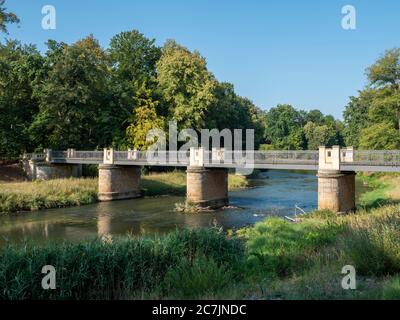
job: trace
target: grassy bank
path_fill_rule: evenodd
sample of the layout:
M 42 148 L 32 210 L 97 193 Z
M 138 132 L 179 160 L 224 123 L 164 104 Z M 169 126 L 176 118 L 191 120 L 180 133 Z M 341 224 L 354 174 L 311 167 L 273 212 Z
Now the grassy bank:
M 144 191 L 146 196 L 169 195 L 185 195 L 186 191 L 186 173 L 181 171 L 173 171 L 175 172 L 160 173 L 147 175 L 143 177 L 142 182 L 142 187 Z M 248 182 L 246 177 L 233 174 L 228 174 L 228 186 L 229 190 L 244 188 L 248 186 Z
M 98 185 L 97 178 L 82 178 L 80 179 L 73 178 L 69 179 L 58 179 L 47 181 L 0 183 L 0 214 L 22 211 L 33 211 L 48 208 L 55 208 L 84 205 L 97 202 L 97 197 Z M 184 195 L 186 191 L 186 176 L 185 172 L 175 171 L 174 172 L 154 174 L 144 176 L 142 180 L 142 187 L 146 196 L 173 195 Z M 229 174 L 229 189 L 243 188 L 247 186 L 247 181 L 245 177 Z
M 106 242 L 98 240 L 92 242 L 37 245 L 29 243 L 23 246 L 10 245 L 0 249 L 0 287 L 4 288 L 0 293 L 0 298 L 71 299 L 109 299 L 120 298 L 135 299 L 160 298 L 281 299 L 400 299 L 400 206 L 396 205 L 360 212 L 354 215 L 340 216 L 327 212 L 316 212 L 305 217 L 298 223 L 291 223 L 279 218 L 268 218 L 252 227 L 248 227 L 229 237 L 219 230 L 213 229 L 181 230 L 161 237 L 121 238 Z M 42 277 L 41 267 L 50 264 L 57 269 L 57 290 L 42 290 L 40 286 Z M 342 269 L 346 265 L 353 265 L 356 271 L 357 290 L 345 290 L 341 287 Z
M 32 211 L 41 209 L 84 205 L 97 202 L 97 179 L 90 178 L 84 179 L 58 179 L 47 181 L 21 182 L 7 183 L 0 183 L 0 213 L 7 213 L 21 211 Z
M 364 184 L 371 188 L 371 190 L 362 194 L 358 201 L 358 205 L 366 209 L 375 208 L 390 204 L 396 204 L 400 202 L 400 175 L 396 173 L 397 174 L 378 174 L 360 174 L 356 177 Z

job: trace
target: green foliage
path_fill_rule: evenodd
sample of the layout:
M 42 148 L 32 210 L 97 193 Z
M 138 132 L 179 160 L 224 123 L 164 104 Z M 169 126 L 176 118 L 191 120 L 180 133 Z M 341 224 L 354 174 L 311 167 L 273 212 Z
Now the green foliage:
M 84 205 L 97 202 L 97 179 L 53 179 L 55 180 L 29 182 L 7 183 L 0 184 L 0 214 L 4 214 L 12 212 L 23 211 L 33 211 L 48 208 L 55 208 Z
M 321 145 L 326 145 L 343 144 L 341 132 L 342 128 L 340 122 L 336 121 L 332 116 L 324 116 L 319 110 L 312 110 L 309 112 L 299 111 L 289 105 L 278 105 L 277 107 L 270 109 L 266 116 L 266 139 L 270 149 L 280 150 L 285 149 L 289 149 L 293 150 L 304 149 L 316 150 Z
M 35 87 L 35 95 L 39 101 L 39 111 L 36 115 L 30 129 L 32 135 L 32 139 L 37 146 L 48 147 L 55 149 L 78 148 L 93 149 L 104 143 L 98 139 L 103 129 L 101 125 L 101 112 L 105 107 L 109 64 L 107 56 L 96 40 L 90 36 L 71 45 L 49 41 L 49 52 L 46 58 L 45 66 L 48 70 L 46 78 Z
M 400 133 L 396 130 L 392 124 L 384 122 L 375 124 L 363 129 L 360 133 L 360 149 L 367 150 L 383 150 L 400 149 Z
M 339 225 L 332 224 L 328 223 L 321 226 L 307 220 L 299 224 L 292 224 L 280 218 L 267 218 L 265 221 L 257 223 L 254 227 L 240 231 L 240 235 L 246 239 L 246 246 L 248 254 L 248 260 L 251 270 L 257 270 L 266 273 L 270 276 L 287 276 L 297 271 L 303 270 L 309 266 L 309 256 L 323 247 L 332 243 L 340 229 Z
M 392 207 L 387 207 L 391 210 L 387 210 L 372 219 L 369 217 L 357 217 L 350 222 L 346 227 L 345 233 L 341 240 L 344 253 L 355 267 L 358 273 L 365 275 L 375 275 L 379 276 L 391 274 L 395 274 L 400 272 L 400 213 L 398 208 Z
M 151 97 L 151 93 L 143 87 L 143 97 L 139 106 L 134 109 L 134 123 L 130 125 L 127 129 L 127 135 L 128 143 L 138 150 L 144 150 L 156 142 L 155 138 L 147 140 L 147 135 L 151 129 L 164 129 L 164 118 L 157 115 L 156 108 L 158 102 L 152 101 Z
M 393 132 L 396 130 L 400 131 L 400 50 L 399 48 L 390 49 L 372 65 L 367 70 L 367 74 L 369 82 L 369 86 L 360 92 L 359 97 L 351 97 L 351 101 L 346 107 L 344 113 L 346 143 L 361 148 L 384 149 L 395 149 L 399 148 L 399 137 Z
M 127 131 L 128 126 L 133 127 L 135 121 L 138 122 L 135 118 L 135 108 L 148 106 L 155 109 L 159 104 L 160 99 L 156 83 L 156 63 L 159 59 L 161 55 L 161 49 L 155 45 L 155 39 L 149 40 L 142 34 L 135 30 L 126 32 L 122 32 L 114 36 L 110 42 L 110 47 L 108 51 L 112 64 L 111 74 L 110 95 L 111 96 L 110 107 L 104 117 L 105 123 L 103 126 L 104 129 L 112 139 L 112 145 L 119 147 L 128 145 L 132 145 L 131 129 Z
M 370 91 L 366 91 L 364 92 L 360 92 L 360 97 L 350 97 L 350 101 L 343 112 L 344 122 L 345 127 L 344 130 L 345 141 L 346 145 L 351 146 L 358 148 L 362 129 L 368 126 L 369 122 L 368 113 L 372 92 Z
M 304 131 L 308 146 L 308 150 L 318 150 L 319 146 L 330 146 L 339 144 L 337 137 L 337 132 L 333 126 L 323 125 L 318 125 L 313 122 L 308 122 L 304 127 Z
M 183 260 L 177 265 L 169 269 L 165 276 L 163 283 L 164 292 L 167 297 L 186 299 L 195 299 L 204 296 L 212 295 L 214 293 L 222 290 L 231 284 L 235 280 L 235 276 L 231 266 L 227 266 L 224 264 L 219 264 L 214 261 L 203 256 L 199 256 L 193 261 Z
M 303 149 L 305 146 L 305 141 L 303 135 L 302 128 L 304 124 L 304 120 L 301 113 L 289 105 L 278 105 L 277 107 L 270 109 L 267 115 L 267 125 L 266 132 L 267 140 L 277 149 Z
M 400 300 L 400 277 L 393 277 L 395 278 L 389 280 L 384 283 L 382 295 L 382 299 L 387 300 Z
M 220 231 L 199 229 L 193 231 L 185 230 L 174 232 L 162 237 L 155 237 L 114 239 L 110 242 L 103 242 L 99 240 L 77 244 L 67 243 L 52 243 L 41 246 L 32 244 L 28 244 L 20 246 L 10 245 L 0 249 L 0 299 L 107 299 L 128 298 L 136 293 L 142 295 L 153 290 L 160 290 L 164 277 L 168 273 L 168 290 L 172 292 L 179 292 L 183 289 L 181 284 L 169 282 L 173 275 L 182 273 L 182 265 L 189 263 L 192 267 L 193 274 L 198 270 L 208 270 L 208 276 L 212 270 L 219 270 L 225 265 L 237 265 L 243 257 L 243 246 L 236 240 L 228 240 Z M 43 290 L 41 286 L 41 280 L 43 276 L 41 272 L 42 266 L 51 264 L 57 269 L 57 290 Z M 197 279 L 193 278 L 191 283 L 201 283 L 201 275 L 197 275 Z M 202 293 L 204 286 L 197 289 Z M 196 288 L 190 293 L 196 295 Z
M 157 80 L 164 100 L 169 106 L 169 112 L 172 119 L 177 121 L 179 128 L 187 128 L 200 129 L 205 127 L 205 114 L 212 104 L 216 102 L 215 91 L 217 83 L 212 74 L 207 70 L 205 59 L 197 52 L 191 52 L 187 49 L 179 45 L 174 41 L 170 40 L 164 45 L 162 55 L 160 59 L 157 63 L 157 69 L 158 75 Z
M 4 45 L 0 43 L 0 149 L 0 156 L 18 157 L 21 151 L 32 151 L 32 147 L 29 140 L 29 135 L 28 128 L 34 116 L 38 111 L 37 100 L 33 96 L 32 84 L 35 82 L 43 65 L 43 59 L 34 46 L 24 46 L 16 41 L 7 41 Z
M 5 11 L 8 10 L 4 7 L 5 1 L 6 0 L 0 0 L 0 32 L 8 34 L 7 28 L 7 24 L 15 23 L 19 23 L 20 21 L 19 19 L 14 13 Z

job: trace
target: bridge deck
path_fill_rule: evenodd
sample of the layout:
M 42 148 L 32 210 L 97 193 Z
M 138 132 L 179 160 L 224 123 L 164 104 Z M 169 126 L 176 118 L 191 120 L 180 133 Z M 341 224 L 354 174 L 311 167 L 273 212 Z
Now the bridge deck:
M 272 169 L 297 170 L 318 170 L 319 166 L 319 151 L 237 151 L 231 152 L 218 150 L 218 151 L 204 151 L 204 166 L 212 168 L 239 168 Z M 345 171 L 393 172 L 400 172 L 400 150 L 380 151 L 373 151 L 353 150 L 349 158 L 349 154 L 343 156 L 340 160 L 340 170 Z M 143 151 L 134 151 L 114 151 L 112 163 L 118 165 L 159 166 L 188 167 L 190 163 L 190 151 L 174 151 L 158 152 L 157 154 Z M 50 158 L 50 163 L 61 164 L 100 164 L 104 163 L 104 151 L 77 151 L 73 150 L 73 152 L 67 151 L 51 151 Z M 44 160 L 47 156 L 43 154 L 26 154 L 26 158 L 31 159 Z

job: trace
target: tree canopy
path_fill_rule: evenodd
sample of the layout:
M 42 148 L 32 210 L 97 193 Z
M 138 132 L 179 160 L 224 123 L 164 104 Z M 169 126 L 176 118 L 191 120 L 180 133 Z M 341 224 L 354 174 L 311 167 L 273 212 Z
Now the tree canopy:
M 5 3 L 5 0 L 0 0 L 0 33 L 4 33 L 8 34 L 7 25 L 7 24 L 18 23 L 20 22 L 19 18 L 13 13 L 11 12 L 7 12 L 7 8 L 4 7 Z
M 356 147 L 372 149 L 390 149 L 397 148 L 400 130 L 400 49 L 396 48 L 386 51 L 373 65 L 367 68 L 368 86 L 359 92 L 358 97 L 351 97 L 349 103 L 345 108 L 344 113 L 345 127 L 344 131 L 346 143 L 354 145 Z

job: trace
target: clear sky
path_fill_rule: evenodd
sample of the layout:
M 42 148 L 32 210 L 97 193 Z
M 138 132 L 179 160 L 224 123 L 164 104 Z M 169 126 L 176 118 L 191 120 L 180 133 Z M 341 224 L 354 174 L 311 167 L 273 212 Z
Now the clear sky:
M 158 44 L 162 45 L 166 39 L 174 39 L 191 50 L 198 49 L 207 60 L 209 68 L 220 81 L 228 81 L 234 84 L 238 94 L 249 98 L 262 108 L 267 110 L 279 103 L 288 103 L 305 110 L 316 108 L 340 118 L 349 96 L 354 95 L 366 85 L 365 70 L 387 49 L 400 46 L 400 0 L 394 0 L 269 0 L 156 0 L 78 0 L 6 0 L 6 7 L 17 14 L 21 20 L 20 27 L 9 26 L 10 37 L 18 39 L 25 43 L 34 43 L 41 51 L 45 51 L 45 43 L 49 38 L 71 43 L 92 33 L 106 48 L 111 37 L 122 31 L 137 29 L 150 38 L 155 38 Z M 42 15 L 41 10 L 44 5 L 54 5 L 57 13 L 56 30 L 43 30 L 41 25 Z M 341 25 L 342 7 L 349 4 L 356 8 L 356 30 L 344 30 Z

